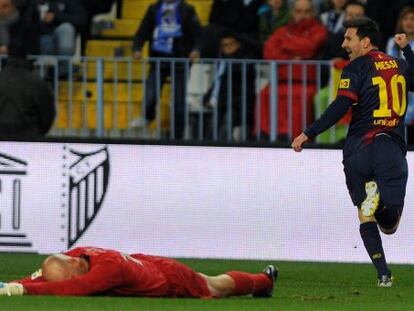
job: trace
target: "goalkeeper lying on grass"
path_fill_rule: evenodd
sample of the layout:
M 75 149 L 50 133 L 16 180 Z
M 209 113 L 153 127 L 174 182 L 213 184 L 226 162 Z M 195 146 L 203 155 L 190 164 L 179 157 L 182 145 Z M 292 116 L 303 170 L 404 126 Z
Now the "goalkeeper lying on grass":
M 261 273 L 255 274 L 237 271 L 233 271 L 216 276 L 209 276 L 195 272 L 188 267 L 172 259 L 162 257 L 140 254 L 133 254 L 129 255 L 116 251 L 93 247 L 77 247 L 65 253 L 50 256 L 45 259 L 40 270 L 29 277 L 8 283 L 0 283 L 0 295 L 47 295 L 70 296 L 84 296 L 100 294 L 123 296 L 165 297 L 206 298 L 217 298 L 240 295 L 247 295 L 251 294 L 255 297 L 271 297 L 278 272 L 276 268 L 270 265 Z

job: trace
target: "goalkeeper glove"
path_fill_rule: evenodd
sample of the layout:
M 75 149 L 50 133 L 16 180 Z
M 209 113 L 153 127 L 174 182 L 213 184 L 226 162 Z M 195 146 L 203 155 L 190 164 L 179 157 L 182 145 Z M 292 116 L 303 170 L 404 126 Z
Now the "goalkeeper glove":
M 22 284 L 16 283 L 6 283 L 0 282 L 0 296 L 19 296 L 24 295 L 24 288 Z

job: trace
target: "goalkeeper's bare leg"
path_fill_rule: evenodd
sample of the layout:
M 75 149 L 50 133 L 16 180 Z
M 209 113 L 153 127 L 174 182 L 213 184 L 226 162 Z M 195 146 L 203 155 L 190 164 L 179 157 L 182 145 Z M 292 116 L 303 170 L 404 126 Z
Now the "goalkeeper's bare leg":
M 262 273 L 254 274 L 238 271 L 232 271 L 216 276 L 210 276 L 200 273 L 199 274 L 205 278 L 213 297 L 218 298 L 233 296 L 247 295 L 251 294 L 255 297 L 272 297 L 273 289 L 277 279 L 278 273 L 278 269 L 271 265 L 269 265 L 264 269 Z

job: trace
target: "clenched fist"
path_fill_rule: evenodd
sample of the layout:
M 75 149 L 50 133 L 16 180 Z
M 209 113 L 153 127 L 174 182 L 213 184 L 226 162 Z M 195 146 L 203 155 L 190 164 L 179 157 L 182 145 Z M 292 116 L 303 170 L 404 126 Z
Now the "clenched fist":
M 395 42 L 400 48 L 401 49 L 405 48 L 409 43 L 408 39 L 406 34 L 402 33 L 403 34 L 397 34 L 394 36 L 394 40 Z

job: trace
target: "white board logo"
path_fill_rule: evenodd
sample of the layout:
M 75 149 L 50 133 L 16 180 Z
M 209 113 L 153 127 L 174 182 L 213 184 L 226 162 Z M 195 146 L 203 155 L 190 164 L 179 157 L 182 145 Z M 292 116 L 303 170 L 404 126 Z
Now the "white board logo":
M 107 190 L 110 170 L 108 148 L 106 146 L 96 151 L 88 152 L 72 149 L 68 149 L 70 161 L 69 166 L 63 165 L 63 167 L 68 169 L 69 186 L 68 193 L 68 201 L 67 225 L 68 243 L 67 247 L 71 248 L 76 242 L 85 232 L 91 224 L 97 215 L 101 207 Z
M 6 154 L 0 152 L 0 250 L 5 248 L 11 250 L 21 250 L 28 251 L 32 246 L 32 242 L 28 240 L 26 234 L 22 229 L 22 196 L 23 182 L 27 172 L 28 163 L 25 161 L 16 157 Z

